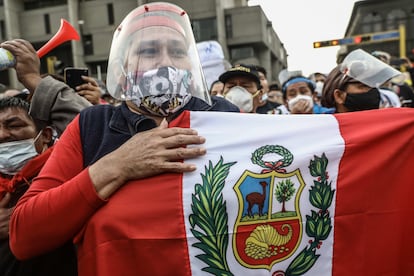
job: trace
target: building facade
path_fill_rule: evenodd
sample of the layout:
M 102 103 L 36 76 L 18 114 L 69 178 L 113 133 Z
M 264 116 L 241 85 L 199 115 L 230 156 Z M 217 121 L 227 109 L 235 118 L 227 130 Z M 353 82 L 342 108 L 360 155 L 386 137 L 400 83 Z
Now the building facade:
M 139 5 L 156 1 L 129 0 L 6 0 L 2 0 L 0 4 L 0 35 L 1 41 L 17 38 L 22 38 L 31 42 L 36 49 L 40 48 L 58 32 L 61 18 L 65 19 L 71 23 L 82 37 L 80 41 L 65 41 L 45 55 L 41 60 L 41 72 L 48 73 L 48 61 L 61 61 L 65 66 L 88 67 L 92 76 L 105 80 L 106 69 L 113 32 L 127 13 Z M 278 73 L 287 66 L 287 52 L 260 6 L 247 6 L 247 0 L 175 0 L 170 2 L 178 5 L 187 11 L 191 19 L 195 36 L 197 42 L 212 40 L 218 41 L 223 48 L 226 59 L 233 64 L 242 62 L 262 65 L 267 70 L 269 81 L 277 80 Z M 0 72 L 0 83 L 16 87 L 18 83 L 13 69 Z
M 376 50 L 386 51 L 396 58 L 403 57 L 407 57 L 414 62 L 414 2 L 411 0 L 366 0 L 356 2 L 345 33 L 345 37 L 354 37 L 360 35 L 363 37 L 366 34 L 381 34 L 396 31 L 400 32 L 401 26 L 404 34 L 394 39 L 384 39 L 361 41 L 356 44 L 341 46 L 338 55 L 338 62 L 341 62 L 347 53 L 357 48 L 362 48 L 368 52 L 372 52 Z

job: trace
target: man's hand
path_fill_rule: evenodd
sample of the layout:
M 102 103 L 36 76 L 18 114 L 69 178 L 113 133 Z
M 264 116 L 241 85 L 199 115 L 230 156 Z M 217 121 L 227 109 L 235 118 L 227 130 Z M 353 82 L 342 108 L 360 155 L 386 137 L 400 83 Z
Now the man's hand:
M 313 112 L 313 105 L 312 98 L 309 96 L 300 95 L 295 98 L 289 101 L 288 103 L 291 114 L 312 114 Z
M 92 181 L 99 195 L 103 198 L 107 198 L 126 182 L 130 180 L 140 179 L 156 175 L 167 172 L 174 172 L 178 173 L 194 171 L 197 168 L 192 164 L 180 162 L 185 159 L 194 158 L 204 155 L 207 151 L 202 147 L 187 147 L 190 145 L 197 145 L 205 143 L 205 139 L 198 135 L 196 131 L 188 128 L 168 128 L 168 124 L 165 119 L 158 128 L 136 134 L 119 148 L 99 160 L 89 168 L 89 173 Z
M 87 99 L 91 104 L 95 105 L 100 104 L 101 91 L 98 84 L 94 78 L 86 76 L 82 76 L 82 78 L 87 82 L 83 84 L 76 87 L 76 91 L 79 92 L 77 93 Z
M 9 237 L 9 223 L 11 214 L 13 210 L 13 208 L 6 208 L 6 207 L 9 202 L 11 198 L 11 194 L 10 193 L 6 193 L 4 197 L 0 200 L 0 239 L 4 239 Z
M 41 80 L 40 71 L 40 60 L 35 49 L 33 47 L 28 41 L 21 39 L 15 39 L 13 40 L 7 41 L 0 44 L 0 48 L 1 47 L 10 51 L 14 55 L 16 59 L 16 63 L 15 68 L 17 74 L 18 80 L 30 91 L 31 95 Z

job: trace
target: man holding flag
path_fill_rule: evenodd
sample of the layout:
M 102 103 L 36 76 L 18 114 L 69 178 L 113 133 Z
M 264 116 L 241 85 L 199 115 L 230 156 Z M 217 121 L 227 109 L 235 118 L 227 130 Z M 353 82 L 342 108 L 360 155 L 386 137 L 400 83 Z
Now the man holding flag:
M 69 125 L 41 173 L 18 204 L 11 218 L 11 248 L 18 258 L 27 258 L 58 246 L 69 237 L 77 244 L 79 275 L 265 275 L 408 275 L 414 269 L 413 254 L 409 246 L 414 243 L 414 225 L 409 219 L 414 213 L 411 203 L 411 157 L 414 150 L 412 126 L 414 111 L 406 109 L 366 111 L 353 114 L 329 115 L 274 116 L 203 111 L 225 111 L 226 102 L 209 103 L 196 56 L 189 56 L 196 52 L 188 17 L 180 8 L 168 3 L 152 3 L 137 8 L 128 15 L 115 32 L 109 62 L 108 88 L 112 95 L 125 101 L 120 107 L 101 106 L 86 109 Z

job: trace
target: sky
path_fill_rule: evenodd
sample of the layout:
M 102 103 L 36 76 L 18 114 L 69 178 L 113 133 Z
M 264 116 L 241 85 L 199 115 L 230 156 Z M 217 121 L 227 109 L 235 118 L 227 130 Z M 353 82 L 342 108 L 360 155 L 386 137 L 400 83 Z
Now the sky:
M 288 70 L 302 70 L 305 76 L 315 72 L 329 73 L 336 65 L 336 56 L 340 46 L 325 47 L 321 48 L 313 48 L 313 42 L 334 39 L 343 38 L 350 18 L 352 13 L 353 5 L 358 0 L 249 0 L 249 6 L 260 5 L 267 17 L 272 23 L 273 28 L 286 49 L 288 56 Z

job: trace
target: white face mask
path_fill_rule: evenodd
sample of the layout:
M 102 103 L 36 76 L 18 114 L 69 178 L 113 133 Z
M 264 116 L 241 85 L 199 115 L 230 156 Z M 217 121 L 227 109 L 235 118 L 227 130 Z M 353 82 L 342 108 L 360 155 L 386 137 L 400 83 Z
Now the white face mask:
M 253 95 L 248 91 L 244 88 L 239 86 L 234 86 L 226 93 L 224 97 L 239 108 L 242 111 L 248 113 L 252 111 L 253 109 Z
M 309 102 L 309 107 L 312 108 L 313 108 L 313 100 L 311 96 L 305 95 L 297 95 L 296 97 L 289 100 L 288 103 L 289 110 L 292 110 L 295 104 L 297 104 L 299 100 L 304 100 Z
M 35 138 L 33 138 L 22 140 L 3 143 L 0 143 L 0 173 L 8 175 L 14 175 L 20 171 L 29 160 L 38 155 L 35 146 L 35 141 L 40 137 L 41 131 Z
M 317 92 L 317 96 L 320 97 L 322 96 L 323 86 L 324 86 L 324 82 L 320 81 L 317 81 L 316 84 L 315 91 Z
M 136 106 L 143 110 L 155 115 L 162 116 L 167 116 L 176 112 L 182 108 L 192 97 L 191 91 L 192 77 L 191 72 L 187 70 L 183 70 L 168 66 L 144 72 L 136 73 L 128 72 L 127 77 L 127 83 L 126 92 Z

